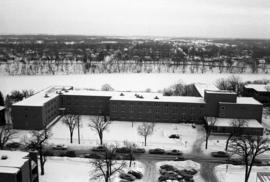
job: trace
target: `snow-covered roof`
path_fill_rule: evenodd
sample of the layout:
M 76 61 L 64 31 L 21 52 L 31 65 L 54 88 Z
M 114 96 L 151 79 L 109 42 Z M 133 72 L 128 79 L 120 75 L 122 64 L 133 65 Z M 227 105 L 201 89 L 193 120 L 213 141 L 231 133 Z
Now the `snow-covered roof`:
M 236 93 L 231 91 L 225 90 L 206 90 L 206 93 L 211 93 L 216 94 L 214 93 L 219 94 L 227 94 L 236 95 Z
M 270 84 L 265 85 L 263 84 L 248 84 L 244 86 L 246 87 L 245 88 L 253 89 L 259 92 L 270 92 Z
M 7 167 L 1 167 L 0 165 L 0 173 L 7 173 L 14 174 L 18 173 L 20 169 L 19 168 Z
M 219 90 L 216 86 L 212 84 L 200 83 L 195 83 L 194 85 L 196 89 L 199 93 L 201 96 L 202 97 L 204 97 L 204 91 L 207 90 L 214 90 L 218 91 Z
M 237 97 L 237 102 L 235 103 L 240 104 L 249 104 L 262 105 L 261 103 L 252 97 Z
M 231 127 L 233 126 L 232 122 L 233 123 L 235 119 L 233 118 L 216 118 L 215 126 L 224 127 Z M 247 121 L 247 125 L 243 127 L 250 128 L 263 128 L 263 126 L 255 119 L 243 119 Z M 209 123 L 209 119 L 212 117 L 206 117 L 206 119 Z
M 5 107 L 4 106 L 0 106 L 0 111 L 5 109 Z
M 34 95 L 22 100 L 16 103 L 12 105 L 16 106 L 43 106 L 45 103 L 58 96 L 58 94 L 54 91 L 57 90 L 53 87 L 50 87 L 50 88 L 43 90 L 35 94 Z
M 0 150 L 0 157 L 5 156 L 7 156 L 7 159 L 0 159 L 0 172 L 12 173 L 16 173 L 17 172 L 16 168 L 20 169 L 19 168 L 29 159 L 24 158 L 28 156 L 28 152 L 14 151 Z
M 123 101 L 136 101 L 161 102 L 165 102 L 182 103 L 205 103 L 204 99 L 201 97 L 180 96 L 168 96 L 156 95 L 154 94 L 146 96 L 147 95 L 142 94 L 143 98 L 137 97 L 134 95 L 129 96 L 131 95 L 125 96 L 127 95 L 122 96 L 118 95 L 119 96 L 114 96 L 110 99 L 112 100 Z

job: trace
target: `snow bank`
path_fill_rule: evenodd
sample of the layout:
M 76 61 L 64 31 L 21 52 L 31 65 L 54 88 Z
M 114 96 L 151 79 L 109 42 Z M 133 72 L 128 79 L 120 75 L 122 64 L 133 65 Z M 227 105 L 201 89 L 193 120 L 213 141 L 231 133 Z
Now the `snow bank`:
M 245 167 L 246 166 L 240 166 L 228 165 L 224 164 L 226 165 L 220 165 L 215 167 L 215 175 L 216 175 L 219 182 L 229 182 L 236 181 L 241 182 L 239 181 L 244 181 Z M 252 169 L 249 180 L 249 182 L 256 182 L 256 178 L 257 172 L 269 172 L 270 170 L 270 166 L 254 166 Z

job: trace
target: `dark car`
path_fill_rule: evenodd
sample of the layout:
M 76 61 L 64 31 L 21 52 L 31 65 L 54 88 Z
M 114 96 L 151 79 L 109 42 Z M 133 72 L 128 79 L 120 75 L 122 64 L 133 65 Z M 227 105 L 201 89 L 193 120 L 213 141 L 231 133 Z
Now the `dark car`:
M 239 158 L 231 158 L 229 161 L 230 164 L 237 165 L 243 165 L 244 163 L 245 162 L 241 159 Z
M 166 154 L 171 155 L 180 155 L 184 154 L 180 151 L 175 149 L 173 150 L 169 150 L 171 151 L 166 152 Z
M 108 149 L 104 146 L 100 146 L 92 148 L 92 151 L 95 152 L 104 152 Z
M 143 148 L 137 148 L 133 150 L 133 153 L 145 153 L 145 149 Z
M 181 137 L 177 134 L 173 134 L 169 136 L 169 138 L 174 139 L 179 139 Z
M 227 152 L 221 151 L 217 151 L 219 152 L 213 152 L 210 154 L 214 157 L 222 157 L 226 158 L 230 156 L 229 155 Z
M 185 159 L 183 156 L 179 156 L 175 158 L 174 161 L 184 161 Z
M 92 153 L 90 154 L 86 154 L 85 153 L 84 158 L 90 158 L 97 159 L 101 159 L 102 157 L 102 156 L 96 153 Z
M 149 151 L 149 154 L 164 154 L 165 152 L 165 150 L 163 149 L 158 148 L 154 149 L 150 149 Z
M 52 149 L 57 150 L 66 150 L 67 148 L 67 146 L 63 144 L 60 144 L 52 147 L 54 148 Z

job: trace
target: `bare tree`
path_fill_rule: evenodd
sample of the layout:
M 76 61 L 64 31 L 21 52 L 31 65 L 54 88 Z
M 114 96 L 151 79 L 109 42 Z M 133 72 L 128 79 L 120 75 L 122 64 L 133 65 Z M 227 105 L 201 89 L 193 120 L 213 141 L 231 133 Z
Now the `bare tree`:
M 41 175 L 44 175 L 45 172 L 44 167 L 46 160 L 46 156 L 44 154 L 44 146 L 47 142 L 48 138 L 49 140 L 50 134 L 49 132 L 46 128 L 45 130 L 39 131 L 32 131 L 32 138 L 30 140 L 27 144 L 26 149 L 34 150 L 38 151 L 40 161 L 41 171 Z
M 65 125 L 69 128 L 70 138 L 70 143 L 73 143 L 73 133 L 75 128 L 78 127 L 79 117 L 79 115 L 66 115 L 62 118 L 64 119 L 62 120 Z
M 96 131 L 99 137 L 100 141 L 100 145 L 103 145 L 103 132 L 108 129 L 108 127 L 110 123 L 110 121 L 107 121 L 107 117 L 105 116 L 98 116 L 96 117 L 90 121 L 89 126 L 92 129 Z
M 139 135 L 144 137 L 144 142 L 146 147 L 147 143 L 146 143 L 147 141 L 147 137 L 153 134 L 153 132 L 155 124 L 153 123 L 147 123 L 145 122 L 141 125 L 139 125 L 137 130 Z
M 91 166 L 94 168 L 92 172 L 94 173 L 94 176 L 92 178 L 96 180 L 101 177 L 104 177 L 104 181 L 107 182 L 109 182 L 112 175 L 113 175 L 118 172 L 121 172 L 126 165 L 126 162 L 124 161 L 119 161 L 115 160 L 116 152 L 116 147 L 114 146 L 109 146 L 108 148 L 107 146 L 104 155 L 99 159 L 94 159 L 90 161 Z
M 235 119 L 231 124 L 231 125 L 233 128 L 233 129 L 230 133 L 229 137 L 227 139 L 225 148 L 226 152 L 228 150 L 228 146 L 229 142 L 232 138 L 234 136 L 240 136 L 242 133 L 242 128 L 246 126 L 247 126 L 247 120 L 243 119 Z
M 135 160 L 134 153 L 134 149 L 136 148 L 136 144 L 128 141 L 124 141 L 125 148 L 126 146 L 129 150 L 129 166 L 130 168 L 132 164 L 132 160 L 133 162 Z
M 265 138 L 261 136 L 240 136 L 232 139 L 232 140 L 229 147 L 232 154 L 240 156 L 243 160 L 245 164 L 245 182 L 248 182 L 249 177 L 253 166 L 255 161 L 258 156 L 266 152 L 266 151 L 270 151 L 269 143 L 269 139 Z
M 0 148 L 2 151 L 7 142 L 11 140 L 13 136 L 16 132 L 12 131 L 12 129 L 10 125 L 3 125 L 5 126 L 0 126 Z
M 209 148 L 208 147 L 208 140 L 212 132 L 217 120 L 216 117 L 208 117 L 207 120 L 207 124 L 205 126 L 206 132 L 206 136 L 205 149 Z

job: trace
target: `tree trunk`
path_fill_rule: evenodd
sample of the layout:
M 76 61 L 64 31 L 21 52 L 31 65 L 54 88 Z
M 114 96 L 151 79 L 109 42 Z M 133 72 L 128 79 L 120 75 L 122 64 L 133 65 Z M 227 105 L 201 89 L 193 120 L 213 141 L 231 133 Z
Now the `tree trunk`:
M 40 158 L 40 165 L 41 171 L 41 175 L 44 175 L 45 174 L 44 169 L 44 162 L 42 152 L 41 151 L 39 152 Z
M 232 133 L 231 133 L 226 142 L 225 152 L 226 151 L 228 150 L 228 146 L 229 142 L 233 135 Z
M 103 145 L 103 134 L 101 132 L 99 135 L 100 141 L 100 145 Z
M 209 135 L 207 133 L 206 138 L 205 149 L 209 148 L 208 147 L 208 141 Z
M 73 132 L 70 132 L 70 143 L 73 143 Z
M 145 143 L 145 147 L 146 145 L 147 137 L 145 135 L 145 142 L 144 140 Z
M 78 119 L 78 144 L 80 144 L 80 121 Z

